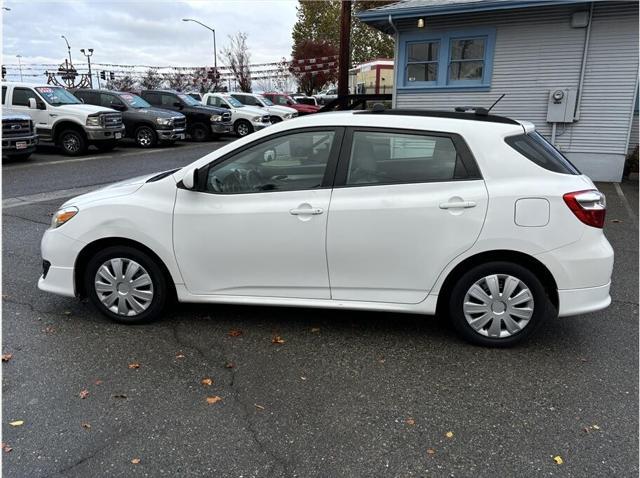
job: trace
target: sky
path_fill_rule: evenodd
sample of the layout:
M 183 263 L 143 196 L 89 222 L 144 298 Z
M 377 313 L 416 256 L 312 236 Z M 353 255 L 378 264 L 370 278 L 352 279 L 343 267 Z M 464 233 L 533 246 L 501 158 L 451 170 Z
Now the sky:
M 240 31 L 247 33 L 252 64 L 277 61 L 284 57 L 290 57 L 292 44 L 291 31 L 296 19 L 296 0 L 71 0 L 64 1 L 28 0 L 5 0 L 2 5 L 12 10 L 3 12 L 3 29 L 2 36 L 3 64 L 17 64 L 16 54 L 22 55 L 21 64 L 36 63 L 61 64 L 67 56 L 67 47 L 60 35 L 65 35 L 71 45 L 73 62 L 78 66 L 86 62 L 79 50 L 93 48 L 92 63 L 136 64 L 158 66 L 179 66 L 212 65 L 213 39 L 210 31 L 193 22 L 182 22 L 181 18 L 193 18 L 215 29 L 219 67 L 223 64 L 221 50 L 228 42 L 228 36 Z

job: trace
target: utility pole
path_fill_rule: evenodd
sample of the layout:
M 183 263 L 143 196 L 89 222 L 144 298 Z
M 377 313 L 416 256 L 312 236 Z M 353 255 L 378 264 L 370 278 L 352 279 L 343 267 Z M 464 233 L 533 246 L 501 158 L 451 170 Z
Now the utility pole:
M 23 80 L 23 76 L 21 62 L 22 55 L 16 55 L 16 58 L 17 56 L 19 63 L 20 79 L 21 83 Z
M 340 42 L 338 80 L 338 99 L 348 95 L 348 79 L 350 63 L 350 38 L 351 16 L 351 0 L 341 0 Z
M 62 36 L 60 37 L 64 39 L 68 49 L 69 59 L 69 67 L 70 69 L 72 64 L 71 53 L 71 48 L 67 39 L 64 35 L 60 35 Z

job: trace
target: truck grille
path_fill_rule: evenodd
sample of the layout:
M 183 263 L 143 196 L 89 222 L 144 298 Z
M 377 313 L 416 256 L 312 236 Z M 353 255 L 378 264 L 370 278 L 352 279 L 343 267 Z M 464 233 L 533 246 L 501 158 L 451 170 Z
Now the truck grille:
M 186 126 L 186 118 L 174 118 L 173 125 L 174 129 L 184 129 Z
M 27 120 L 2 120 L 2 134 L 4 138 L 15 136 L 21 136 L 28 135 L 32 134 L 32 130 L 31 121 Z
M 103 115 L 104 121 L 104 128 L 115 128 L 120 129 L 122 125 L 122 115 L 119 113 L 107 113 Z

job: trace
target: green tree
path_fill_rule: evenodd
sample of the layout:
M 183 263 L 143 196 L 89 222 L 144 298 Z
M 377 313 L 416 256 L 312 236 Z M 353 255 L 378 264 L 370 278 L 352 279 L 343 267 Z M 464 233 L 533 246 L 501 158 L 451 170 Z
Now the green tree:
M 297 9 L 297 21 L 294 26 L 292 33 L 294 52 L 299 45 L 308 40 L 316 42 L 327 42 L 339 50 L 341 0 L 318 1 L 314 0 L 300 0 Z M 355 14 L 360 11 L 384 5 L 393 2 L 388 1 L 362 0 L 355 0 L 353 4 L 351 32 L 351 64 L 359 64 L 379 57 L 392 58 L 394 49 L 392 37 L 372 28 L 358 20 Z

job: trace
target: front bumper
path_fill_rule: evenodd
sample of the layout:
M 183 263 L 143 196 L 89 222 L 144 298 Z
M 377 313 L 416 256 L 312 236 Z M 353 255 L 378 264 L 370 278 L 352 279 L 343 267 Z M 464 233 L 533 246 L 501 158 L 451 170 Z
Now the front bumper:
M 94 127 L 86 126 L 85 129 L 87 137 L 91 141 L 95 141 L 114 140 L 121 139 L 124 135 L 125 129 L 124 125 L 117 128 L 112 128 Z
M 270 126 L 271 124 L 270 122 L 266 123 L 262 122 L 253 122 L 251 123 L 255 131 L 257 131 L 265 128 L 266 127 Z
M 157 135 L 160 141 L 165 141 L 181 140 L 185 139 L 185 134 L 186 128 L 177 128 L 170 130 L 162 130 L 160 129 L 156 130 Z
M 72 297 L 76 295 L 74 276 L 74 270 L 76 258 L 84 246 L 82 242 L 78 241 L 67 236 L 58 229 L 48 229 L 44 234 L 41 243 L 41 252 L 43 260 L 43 273 L 38 282 L 38 288 L 44 291 L 64 296 Z
M 232 123 L 212 123 L 211 125 L 211 129 L 213 133 L 217 134 L 221 134 L 230 133 L 233 131 L 233 127 Z
M 9 155 L 30 153 L 34 151 L 38 143 L 38 135 L 35 135 L 19 137 L 2 139 L 2 149 L 3 153 Z

